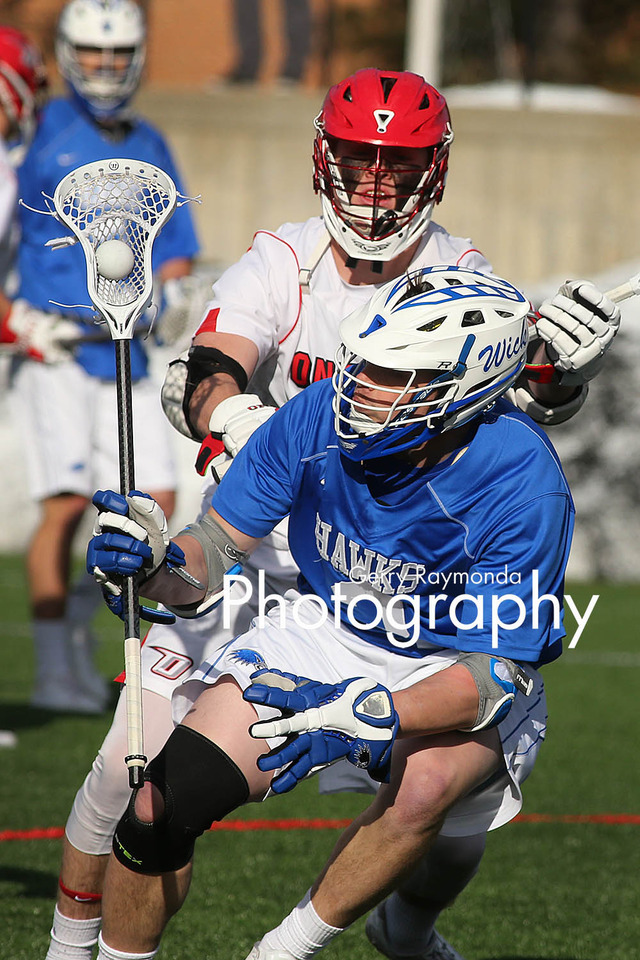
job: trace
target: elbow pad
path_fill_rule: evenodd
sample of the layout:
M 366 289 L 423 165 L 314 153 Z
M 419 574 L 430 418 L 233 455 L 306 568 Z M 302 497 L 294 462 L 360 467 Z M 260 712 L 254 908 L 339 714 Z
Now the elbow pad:
M 161 390 L 161 401 L 164 412 L 173 427 L 189 439 L 201 440 L 190 420 L 189 409 L 191 399 L 198 385 L 204 380 L 218 373 L 227 373 L 235 380 L 241 393 L 246 389 L 248 378 L 242 365 L 217 349 L 200 346 L 192 346 L 189 350 L 170 363 Z
M 477 652 L 459 654 L 457 662 L 464 665 L 471 674 L 478 690 L 479 701 L 478 712 L 474 725 L 469 728 L 462 728 L 462 732 L 475 732 L 496 726 L 505 719 L 510 710 L 518 690 L 528 696 L 533 688 L 533 681 L 520 665 L 509 659 Z
M 513 389 L 513 401 L 515 405 L 529 416 L 536 422 L 544 426 L 552 426 L 565 422 L 574 416 L 580 409 L 586 400 L 588 392 L 588 383 L 578 388 L 574 396 L 564 403 L 552 405 L 545 404 L 536 399 L 525 385 L 519 385 Z
M 203 616 L 220 603 L 223 597 L 224 576 L 229 573 L 238 574 L 249 556 L 246 552 L 239 550 L 217 521 L 207 514 L 200 521 L 188 525 L 178 536 L 191 536 L 199 543 L 203 551 L 207 568 L 207 580 L 205 597 L 197 603 L 185 606 L 172 606 L 164 604 L 170 611 L 180 617 L 189 619 Z

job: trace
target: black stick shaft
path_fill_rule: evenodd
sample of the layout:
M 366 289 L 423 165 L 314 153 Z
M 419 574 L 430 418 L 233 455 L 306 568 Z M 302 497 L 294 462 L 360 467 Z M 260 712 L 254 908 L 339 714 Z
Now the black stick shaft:
M 114 340 L 116 356 L 116 374 L 120 484 L 121 495 L 127 495 L 135 486 L 132 397 L 131 390 L 130 341 L 125 339 Z M 146 759 L 143 754 L 140 690 L 132 689 L 140 683 L 139 672 L 136 677 L 130 677 L 127 669 L 127 699 L 131 695 L 132 704 L 128 711 L 130 718 L 131 710 L 140 714 L 134 735 L 135 749 L 125 760 L 129 768 L 129 782 L 132 789 L 140 787 L 143 781 L 144 766 Z M 136 642 L 139 650 L 140 624 L 138 593 L 137 585 L 132 577 L 127 577 L 123 584 L 123 604 L 125 624 L 125 646 L 129 647 Z M 135 765 L 129 761 L 138 761 Z

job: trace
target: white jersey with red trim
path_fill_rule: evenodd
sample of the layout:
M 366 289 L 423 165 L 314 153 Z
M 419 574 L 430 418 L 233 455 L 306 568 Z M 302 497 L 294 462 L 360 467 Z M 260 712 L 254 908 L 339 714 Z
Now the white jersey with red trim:
M 326 250 L 312 273 L 308 292 L 302 292 L 299 275 L 313 260 L 327 233 L 320 216 L 301 223 L 285 223 L 276 232 L 258 231 L 248 252 L 213 285 L 214 298 L 208 303 L 205 318 L 198 332 L 213 331 L 240 335 L 252 341 L 258 349 L 258 363 L 247 392 L 258 393 L 264 402 L 280 406 L 311 383 L 331 376 L 339 337 L 339 325 L 348 314 L 368 301 L 380 284 L 351 285 L 342 280 L 330 250 Z M 488 273 L 492 271 L 491 265 L 469 240 L 452 236 L 432 221 L 424 234 L 410 269 L 439 264 L 460 265 Z

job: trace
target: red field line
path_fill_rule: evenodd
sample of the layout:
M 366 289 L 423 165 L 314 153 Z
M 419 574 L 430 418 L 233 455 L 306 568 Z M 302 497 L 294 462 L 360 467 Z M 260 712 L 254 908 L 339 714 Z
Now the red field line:
M 229 820 L 213 824 L 211 830 L 237 832 L 271 830 L 310 830 L 343 829 L 352 821 L 348 819 L 277 819 Z M 640 825 L 640 814 L 581 814 L 565 815 L 543 814 L 521 814 L 516 817 L 514 822 L 529 823 L 583 823 L 613 825 Z M 26 830 L 10 830 L 0 831 L 0 842 L 16 840 L 58 839 L 63 836 L 64 831 L 62 827 L 34 828 Z
M 640 825 L 640 814 L 591 814 L 577 815 L 520 814 L 516 817 L 515 821 L 530 823 L 586 823 L 624 825 Z

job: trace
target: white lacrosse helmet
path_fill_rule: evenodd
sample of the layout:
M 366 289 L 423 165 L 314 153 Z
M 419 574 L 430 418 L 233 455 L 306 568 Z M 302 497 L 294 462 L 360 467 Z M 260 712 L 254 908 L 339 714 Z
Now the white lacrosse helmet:
M 381 287 L 367 304 L 342 321 L 333 382 L 335 427 L 343 454 L 356 461 L 380 457 L 419 447 L 434 436 L 477 417 L 512 385 L 525 365 L 530 304 L 521 292 L 502 278 L 452 266 L 436 266 L 412 272 Z M 408 374 L 392 386 L 377 385 L 375 367 Z M 372 398 L 372 379 L 377 397 L 384 396 L 384 402 Z
M 63 9 L 59 20 L 56 41 L 56 54 L 59 70 L 76 95 L 92 115 L 99 119 L 113 117 L 126 105 L 138 88 L 144 64 L 146 29 L 142 10 L 134 0 L 71 0 Z M 86 51 L 99 55 L 98 65 L 92 69 L 82 65 L 82 56 Z M 124 67 L 115 61 L 124 59 Z

